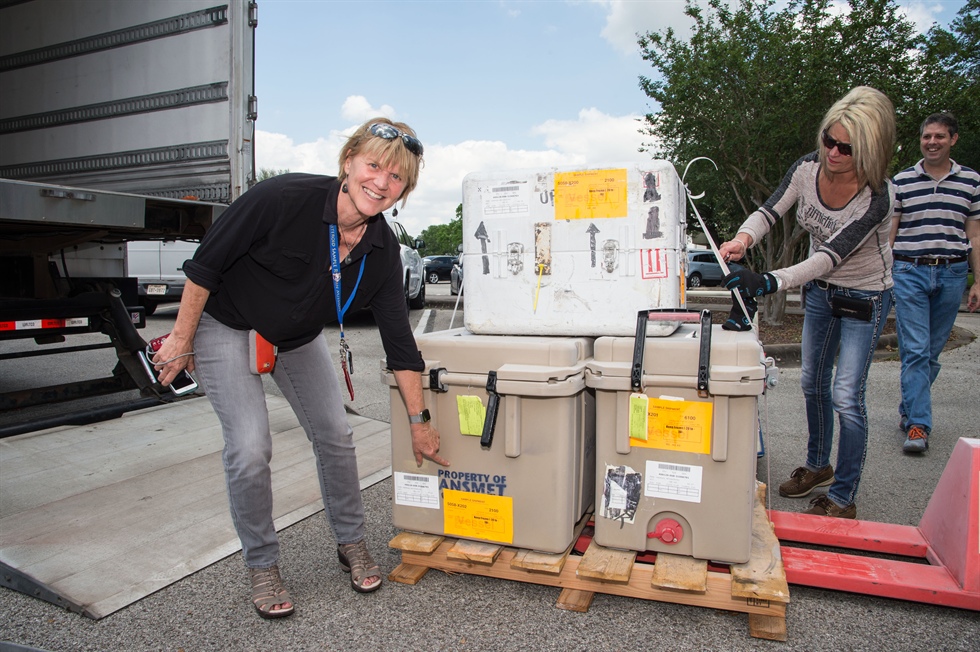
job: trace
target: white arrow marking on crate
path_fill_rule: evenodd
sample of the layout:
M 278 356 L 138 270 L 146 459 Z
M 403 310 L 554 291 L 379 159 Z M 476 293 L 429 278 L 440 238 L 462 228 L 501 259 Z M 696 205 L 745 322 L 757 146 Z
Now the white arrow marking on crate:
M 727 276 L 730 272 L 726 262 L 722 257 L 701 216 L 693 200 L 704 197 L 704 192 L 696 196 L 693 195 L 684 180 L 690 165 L 699 160 L 708 160 L 718 171 L 718 168 L 714 161 L 707 157 L 697 157 L 689 162 L 682 177 L 682 181 L 689 201 L 693 209 L 712 250 L 725 276 Z M 749 313 L 739 292 L 732 290 L 733 298 L 737 301 L 743 312 L 746 318 L 748 318 Z M 751 325 L 754 331 L 755 325 Z

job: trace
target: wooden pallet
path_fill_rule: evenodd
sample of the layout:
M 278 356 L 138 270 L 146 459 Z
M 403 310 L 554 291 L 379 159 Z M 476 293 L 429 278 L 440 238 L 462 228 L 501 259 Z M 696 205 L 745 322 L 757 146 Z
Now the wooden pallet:
M 477 542 L 403 532 L 390 541 L 390 547 L 402 550 L 402 562 L 389 576 L 389 580 L 414 585 L 431 569 L 478 575 L 559 587 L 562 591 L 555 606 L 559 608 L 583 612 L 588 611 L 594 592 L 748 613 L 750 635 L 757 638 L 787 641 L 785 614 L 789 593 L 778 543 L 764 509 L 765 485 L 760 483 L 757 491 L 753 519 L 752 557 L 748 563 L 730 566 L 730 574 L 709 569 L 706 561 L 660 553 L 655 564 L 636 561 L 636 553 L 604 548 L 592 541 L 583 557 L 570 556 L 573 545 L 563 553 L 553 555 Z

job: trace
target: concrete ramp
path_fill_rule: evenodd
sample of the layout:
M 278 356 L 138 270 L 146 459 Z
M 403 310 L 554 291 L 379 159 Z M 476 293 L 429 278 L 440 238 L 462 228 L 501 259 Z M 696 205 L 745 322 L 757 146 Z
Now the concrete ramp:
M 136 412 L 96 425 L 59 427 L 0 440 L 0 584 L 39 597 L 97 620 L 241 549 L 229 513 L 221 457 L 223 443 L 218 421 L 206 397 Z M 273 441 L 272 469 L 275 525 L 280 530 L 323 509 L 311 446 L 285 398 L 267 395 Z M 362 489 L 390 476 L 390 424 L 351 415 Z

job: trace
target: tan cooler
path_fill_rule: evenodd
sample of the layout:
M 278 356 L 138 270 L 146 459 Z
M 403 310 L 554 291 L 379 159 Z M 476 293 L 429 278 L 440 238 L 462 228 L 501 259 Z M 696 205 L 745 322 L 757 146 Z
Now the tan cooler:
M 595 492 L 595 414 L 593 393 L 585 385 L 585 367 L 592 357 L 593 338 L 474 335 L 463 329 L 425 334 L 415 339 L 426 362 L 423 383 L 426 406 L 441 437 L 441 453 L 452 465 L 445 468 L 427 459 L 419 468 L 413 455 L 406 409 L 391 372 L 382 372 L 390 388 L 394 525 L 400 529 L 481 541 L 547 552 L 562 552 L 571 544 L 575 524 L 591 506 Z M 494 388 L 486 389 L 492 376 Z
M 710 326 L 710 346 L 702 353 L 701 325 L 685 324 L 668 337 L 645 337 L 641 369 L 634 361 L 635 338 L 603 337 L 596 339 L 594 360 L 588 364 L 587 385 L 596 390 L 597 443 L 595 541 L 602 546 L 633 550 L 663 552 L 728 563 L 749 561 L 758 427 L 757 402 L 765 384 L 765 367 L 756 332 L 733 332 Z

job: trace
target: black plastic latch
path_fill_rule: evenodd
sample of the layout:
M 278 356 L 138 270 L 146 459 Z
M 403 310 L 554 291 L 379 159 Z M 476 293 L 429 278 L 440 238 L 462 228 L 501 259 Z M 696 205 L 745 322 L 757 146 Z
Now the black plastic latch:
M 647 326 L 649 318 L 649 311 L 639 311 L 638 313 L 632 366 L 630 379 L 631 383 L 631 391 L 635 393 L 642 393 L 643 364 Z
M 481 446 L 487 449 L 491 447 L 493 439 L 496 419 L 498 414 L 500 398 L 496 391 L 496 377 L 497 375 L 495 371 L 489 371 L 486 389 L 488 396 L 488 402 L 481 441 Z
M 441 377 L 448 372 L 446 368 L 439 367 L 437 368 L 433 368 L 429 370 L 429 389 L 433 391 L 443 393 L 448 392 L 448 388 L 441 378 Z
M 711 310 L 703 310 L 701 314 L 700 341 L 700 346 L 698 368 L 697 388 L 698 394 L 701 398 L 706 398 L 709 396 L 708 385 L 710 366 L 710 350 L 712 326 Z

